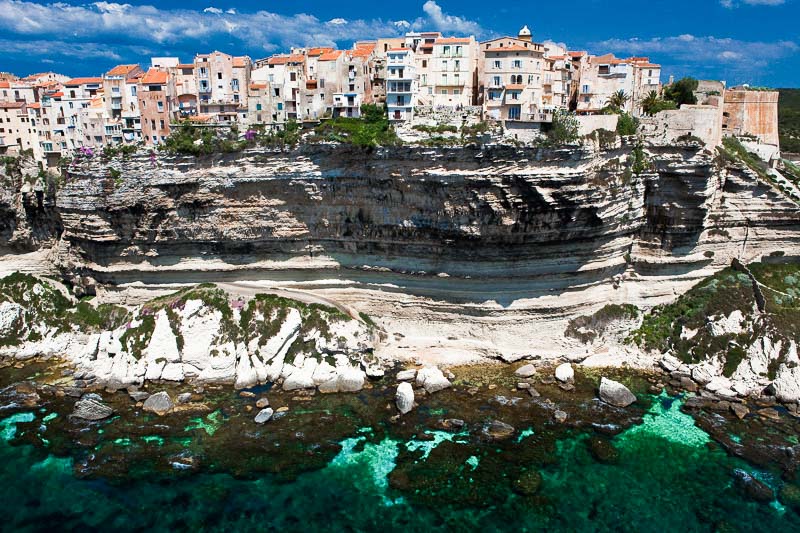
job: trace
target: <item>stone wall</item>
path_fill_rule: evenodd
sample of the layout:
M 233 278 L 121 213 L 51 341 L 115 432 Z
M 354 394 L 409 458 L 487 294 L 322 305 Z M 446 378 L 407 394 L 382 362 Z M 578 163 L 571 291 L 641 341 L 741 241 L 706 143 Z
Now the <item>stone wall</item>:
M 778 103 L 779 93 L 775 91 L 759 91 L 739 89 L 725 90 L 723 113 L 724 111 L 723 129 L 726 133 L 736 135 L 754 135 L 764 144 L 779 146 L 778 122 Z
M 452 125 L 459 126 L 463 123 L 470 125 L 481 121 L 482 117 L 482 110 L 481 106 L 466 106 L 459 108 L 448 106 L 418 106 L 414 108 L 414 114 L 413 123 L 417 124 L 434 126 L 437 125 Z
M 709 149 L 720 145 L 722 136 L 722 111 L 719 106 L 707 105 L 684 105 L 678 110 L 662 111 L 651 117 L 641 117 L 640 122 L 640 129 L 649 143 L 658 146 L 665 146 L 674 144 L 680 137 L 692 135 L 702 140 Z
M 619 116 L 615 114 L 611 115 L 582 115 L 577 117 L 579 124 L 579 135 L 582 136 L 588 135 L 597 130 L 602 129 L 610 131 L 616 131 L 617 124 Z

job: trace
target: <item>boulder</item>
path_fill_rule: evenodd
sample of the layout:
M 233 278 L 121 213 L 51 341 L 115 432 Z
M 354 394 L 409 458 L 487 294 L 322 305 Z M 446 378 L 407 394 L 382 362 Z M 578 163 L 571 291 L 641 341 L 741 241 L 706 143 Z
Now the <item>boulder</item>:
M 267 407 L 261 410 L 256 416 L 254 420 L 256 424 L 263 424 L 272 419 L 274 412 L 272 408 Z
M 568 414 L 565 412 L 561 410 L 556 410 L 553 415 L 556 422 L 561 424 L 565 423 L 568 418 Z
M 515 375 L 522 378 L 528 378 L 533 376 L 537 373 L 536 368 L 533 364 L 527 364 L 515 370 Z
M 340 368 L 335 376 L 329 380 L 319 385 L 318 388 L 321 393 L 356 392 L 363 388 L 365 380 L 365 374 L 361 369 L 350 367 L 348 368 Z
M 94 394 L 87 394 L 75 403 L 75 408 L 71 416 L 82 419 L 92 421 L 102 420 L 112 415 L 114 411 L 111 407 L 103 403 L 98 395 Z
M 142 408 L 146 411 L 152 412 L 160 416 L 162 416 L 170 412 L 174 407 L 174 403 L 169 395 L 166 391 L 162 391 L 149 396 L 145 401 Z
M 541 474 L 535 470 L 530 470 L 521 474 L 513 483 L 514 490 L 518 493 L 525 496 L 531 496 L 537 493 L 541 487 L 542 481 Z
M 256 403 L 256 407 L 260 409 L 263 409 L 269 406 L 269 402 L 268 398 L 264 397 L 258 399 Z
M 574 369 L 570 363 L 564 363 L 555 368 L 555 378 L 559 381 L 563 383 L 569 382 L 574 380 Z
M 616 407 L 626 407 L 637 401 L 636 397 L 627 387 L 620 383 L 603 377 L 600 384 L 599 391 L 599 396 L 602 401 Z
M 439 368 L 435 367 L 427 367 L 417 371 L 416 381 L 417 385 L 425 389 L 426 393 L 434 393 L 445 389 L 451 387 L 451 382 L 447 379 Z
M 179 404 L 183 404 L 191 402 L 192 394 L 188 392 L 187 393 L 183 393 L 177 396 L 177 403 Z
M 417 372 L 414 368 L 409 370 L 404 370 L 397 373 L 396 379 L 399 381 L 411 381 L 415 379 Z
M 681 367 L 683 363 L 676 357 L 670 354 L 665 354 L 662 358 L 659 363 L 662 368 L 668 372 L 672 372 L 676 371 Z
M 410 383 L 406 382 L 403 382 L 398 385 L 395 397 L 395 402 L 398 409 L 401 414 L 406 414 L 412 410 L 414 402 L 414 392 Z

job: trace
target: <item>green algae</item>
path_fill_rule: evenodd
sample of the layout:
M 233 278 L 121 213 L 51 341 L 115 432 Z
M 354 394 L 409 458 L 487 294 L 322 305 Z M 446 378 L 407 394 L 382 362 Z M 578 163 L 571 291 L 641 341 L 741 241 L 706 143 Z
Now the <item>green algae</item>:
M 30 412 L 20 412 L 0 421 L 0 438 L 5 441 L 10 441 L 15 437 L 17 430 L 16 424 L 20 423 L 25 423 L 32 422 L 35 418 L 35 414 Z
M 163 446 L 165 442 L 165 440 L 163 437 L 154 435 L 149 435 L 145 436 L 142 436 L 140 439 L 146 443 L 154 443 L 158 445 L 159 446 Z
M 426 430 L 424 433 L 433 437 L 428 440 L 411 440 L 404 444 L 406 449 L 411 452 L 422 450 L 422 455 L 419 460 L 424 461 L 429 457 L 431 452 L 442 443 L 447 441 L 452 442 L 457 442 L 455 438 L 467 436 L 469 434 L 465 431 L 457 433 L 452 433 L 444 431 L 436 431 Z
M 696 425 L 693 418 L 680 410 L 681 400 L 673 400 L 663 391 L 644 418 L 644 422 L 640 425 L 633 427 L 617 437 L 617 442 L 624 445 L 631 439 L 639 438 L 642 433 L 652 436 L 663 438 L 677 444 L 696 447 L 704 446 L 711 441 L 710 435 Z
M 527 428 L 523 430 L 522 430 L 518 436 L 516 440 L 517 444 L 521 442 L 528 437 L 532 436 L 535 434 L 533 429 L 531 428 Z
M 388 475 L 394 470 L 398 453 L 398 441 L 389 438 L 385 438 L 377 443 L 366 442 L 360 451 L 356 451 L 357 446 L 366 441 L 366 437 L 360 436 L 343 440 L 340 444 L 342 449 L 331 461 L 327 468 L 333 470 L 357 469 L 368 473 L 358 485 L 362 487 L 365 482 L 373 485 L 376 490 L 383 492 L 388 488 Z
M 220 410 L 217 410 L 207 415 L 205 418 L 199 417 L 190 419 L 190 424 L 185 427 L 186 432 L 198 429 L 205 431 L 209 436 L 213 436 L 223 424 L 221 418 L 222 414 Z
M 59 417 L 58 413 L 53 412 L 45 416 L 42 420 L 45 423 L 49 422 Z
M 470 466 L 472 470 L 473 471 L 477 469 L 480 463 L 480 459 L 476 456 L 472 455 L 474 456 L 471 456 L 466 460 L 466 464 Z

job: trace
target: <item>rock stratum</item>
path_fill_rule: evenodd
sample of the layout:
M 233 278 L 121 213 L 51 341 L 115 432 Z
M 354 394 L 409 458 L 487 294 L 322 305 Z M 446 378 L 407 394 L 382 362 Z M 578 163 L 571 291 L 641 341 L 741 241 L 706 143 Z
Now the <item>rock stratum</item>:
M 51 264 L 78 289 L 142 305 L 146 290 L 214 281 L 226 284 L 229 291 L 252 294 L 264 289 L 293 289 L 335 302 L 344 309 L 367 314 L 385 333 L 373 348 L 380 360 L 412 359 L 427 363 L 457 363 L 495 356 L 505 360 L 590 355 L 604 339 L 587 345 L 563 333 L 568 321 L 614 302 L 645 308 L 671 301 L 700 280 L 739 260 L 744 263 L 770 256 L 800 256 L 800 209 L 795 201 L 742 163 L 691 142 L 672 147 L 638 147 L 625 142 L 606 148 L 588 146 L 559 149 L 502 147 L 450 148 L 397 147 L 368 150 L 349 146 L 307 145 L 288 152 L 249 151 L 204 159 L 160 155 L 155 165 L 145 156 L 108 160 L 97 158 L 74 165 L 48 208 L 20 194 L 0 196 L 0 211 L 14 215 L 15 224 L 6 224 L 0 236 L 5 247 L 49 247 Z M 619 359 L 638 357 L 620 346 L 613 355 Z M 166 362 L 160 377 L 177 371 Z

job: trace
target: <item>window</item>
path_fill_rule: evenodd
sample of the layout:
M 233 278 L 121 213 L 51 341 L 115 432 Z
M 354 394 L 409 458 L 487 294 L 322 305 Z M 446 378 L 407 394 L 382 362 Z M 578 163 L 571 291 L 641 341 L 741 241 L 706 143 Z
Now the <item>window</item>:
M 513 63 L 513 68 L 518 69 L 522 68 L 521 60 L 514 60 Z
M 231 81 L 232 89 L 235 91 L 239 91 L 239 80 L 235 78 Z
M 583 85 L 582 88 L 582 92 L 585 93 L 589 93 L 590 91 L 590 86 L 588 85 Z
M 422 66 L 423 68 L 427 68 L 427 60 L 423 60 L 422 62 Z
M 257 111 L 261 111 L 262 109 L 262 105 L 261 103 L 257 103 L 256 105 L 256 109 Z
M 163 111 L 164 107 L 162 100 L 157 102 L 157 107 L 158 111 Z
M 529 85 L 533 83 L 534 77 L 533 75 L 528 75 L 528 83 Z
M 151 129 L 155 129 L 155 120 L 153 119 L 151 119 Z
M 204 77 L 208 75 L 207 74 L 208 72 L 206 67 L 200 67 L 200 75 Z
M 513 100 L 519 100 L 519 94 L 521 94 L 517 91 L 513 91 L 510 93 L 512 101 Z
M 280 88 L 274 88 L 274 96 L 276 97 L 280 97 Z
M 443 55 L 445 55 L 449 56 L 450 54 L 450 46 L 444 46 L 443 49 Z
M 494 68 L 497 69 L 501 69 L 502 67 L 502 62 L 499 60 L 495 60 L 494 63 Z
M 493 79 L 493 86 L 500 86 L 502 85 L 502 81 L 500 76 L 494 76 Z
M 290 81 L 296 81 L 296 74 L 297 73 L 294 72 L 290 73 Z
M 590 102 L 590 98 L 587 94 L 587 96 L 584 96 L 583 101 L 583 102 L 588 104 Z
M 446 89 L 441 89 L 440 92 L 441 95 L 446 95 L 448 94 L 448 90 Z
M 462 54 L 462 46 L 456 46 L 455 49 L 455 55 L 456 57 L 460 57 Z
M 279 102 L 277 105 L 277 109 L 280 111 L 281 110 L 283 110 L 283 103 Z
M 442 69 L 443 71 L 447 71 L 448 69 L 448 62 L 447 60 L 443 60 L 442 63 Z
M 218 80 L 222 80 L 223 76 L 221 72 L 220 72 L 217 74 Z
M 453 92 L 454 95 L 458 95 L 461 94 L 461 90 L 459 89 L 454 89 Z
M 165 125 L 164 121 L 162 118 L 159 122 L 160 129 L 164 129 Z
M 137 94 L 137 89 L 135 85 L 132 85 L 131 88 L 131 94 L 132 96 L 136 96 Z
M 454 70 L 457 71 L 461 70 L 460 69 L 460 62 L 459 60 L 455 60 L 454 66 Z

